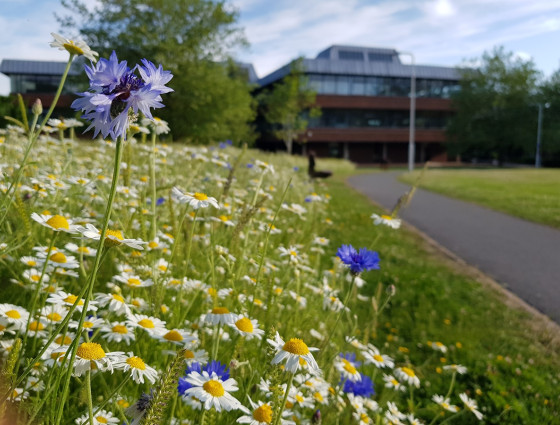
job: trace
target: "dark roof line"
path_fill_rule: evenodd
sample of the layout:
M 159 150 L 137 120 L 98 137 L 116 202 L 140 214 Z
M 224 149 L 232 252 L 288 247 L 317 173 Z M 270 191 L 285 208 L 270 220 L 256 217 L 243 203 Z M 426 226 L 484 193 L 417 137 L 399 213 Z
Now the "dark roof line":
M 21 75 L 45 75 L 62 76 L 67 63 L 68 62 L 54 61 L 20 60 L 8 59 L 3 59 L 0 65 L 0 72 L 6 75 L 12 75 L 16 74 Z M 72 65 L 69 74 L 73 75 L 77 75 L 83 72 L 83 61 L 76 60 Z

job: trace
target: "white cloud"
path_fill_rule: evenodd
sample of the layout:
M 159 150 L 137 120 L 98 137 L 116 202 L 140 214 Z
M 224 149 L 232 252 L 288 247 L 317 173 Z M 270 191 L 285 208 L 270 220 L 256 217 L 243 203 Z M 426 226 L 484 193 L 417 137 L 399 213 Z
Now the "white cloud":
M 274 3 L 274 7 L 257 17 L 245 20 L 244 15 L 255 16 L 251 9 L 241 10 L 241 25 L 245 26 L 247 38 L 253 47 L 243 55 L 243 60 L 253 62 L 259 75 L 263 76 L 301 54 L 312 58 L 321 50 L 333 44 L 348 44 L 381 47 L 388 47 L 415 52 L 417 63 L 432 63 L 446 65 L 460 64 L 461 59 L 476 56 L 496 46 L 547 34 L 560 42 L 560 35 L 556 33 L 560 26 L 560 2 L 513 0 L 419 0 L 395 0 L 368 2 L 353 0 L 342 1 L 316 0 L 281 0 Z

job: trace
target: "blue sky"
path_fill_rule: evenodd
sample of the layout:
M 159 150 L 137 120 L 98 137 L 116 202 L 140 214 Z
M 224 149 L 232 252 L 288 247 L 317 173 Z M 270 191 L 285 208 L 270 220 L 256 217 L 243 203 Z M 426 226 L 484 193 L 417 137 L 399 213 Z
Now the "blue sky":
M 274 0 L 228 0 L 240 13 L 240 25 L 244 30 L 251 47 L 234 53 L 237 59 L 253 63 L 259 76 L 263 76 L 298 56 L 315 57 L 318 52 L 333 44 L 344 44 L 375 47 L 386 47 L 414 53 L 418 64 L 457 65 L 464 59 L 474 58 L 497 45 L 501 45 L 525 58 L 532 58 L 539 69 L 547 75 L 560 68 L 560 1 L 556 0 Z M 52 12 L 62 10 L 58 0 L 0 0 L 0 26 L 3 30 L 0 58 L 51 60 L 66 60 L 66 53 L 49 47 L 50 33 L 60 31 Z M 0 74 L 0 95 L 9 92 L 9 79 Z

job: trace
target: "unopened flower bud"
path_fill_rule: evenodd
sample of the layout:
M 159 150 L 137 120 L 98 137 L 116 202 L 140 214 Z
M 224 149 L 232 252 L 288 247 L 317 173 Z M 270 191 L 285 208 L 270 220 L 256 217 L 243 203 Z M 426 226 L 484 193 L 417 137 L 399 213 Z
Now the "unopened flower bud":
M 386 290 L 387 290 L 387 292 L 391 297 L 395 295 L 396 293 L 396 286 L 392 284 L 388 286 Z
M 316 410 L 312 417 L 311 423 L 315 425 L 320 425 L 321 423 L 321 414 L 320 410 Z
M 34 115 L 38 115 L 42 114 L 43 110 L 41 99 L 37 98 L 32 107 L 32 112 Z

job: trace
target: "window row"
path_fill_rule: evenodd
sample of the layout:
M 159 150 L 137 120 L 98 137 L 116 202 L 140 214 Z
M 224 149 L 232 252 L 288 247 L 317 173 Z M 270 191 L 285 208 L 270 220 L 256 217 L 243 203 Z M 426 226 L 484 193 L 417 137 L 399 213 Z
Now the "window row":
M 411 82 L 410 78 L 384 77 L 362 76 L 330 75 L 308 74 L 308 86 L 319 94 L 353 95 L 372 96 L 391 96 L 408 97 L 410 93 Z M 416 79 L 416 97 L 447 98 L 460 88 L 458 82 L 445 80 L 425 79 Z
M 367 110 L 355 109 L 357 110 L 339 109 L 323 109 L 320 117 L 312 118 L 309 121 L 309 128 L 362 128 L 366 127 L 391 128 L 408 128 L 410 123 L 409 116 L 409 111 L 389 111 Z M 436 111 L 417 111 L 415 118 L 415 128 L 422 129 L 441 129 L 446 127 L 449 114 L 444 112 Z

